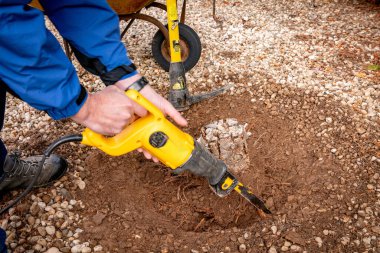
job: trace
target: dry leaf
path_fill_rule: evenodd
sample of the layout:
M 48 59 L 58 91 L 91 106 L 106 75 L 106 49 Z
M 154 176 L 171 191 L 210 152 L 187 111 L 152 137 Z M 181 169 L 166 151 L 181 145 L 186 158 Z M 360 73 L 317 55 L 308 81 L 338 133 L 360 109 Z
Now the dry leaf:
M 360 78 L 365 78 L 366 76 L 366 74 L 362 72 L 359 72 L 354 75 Z

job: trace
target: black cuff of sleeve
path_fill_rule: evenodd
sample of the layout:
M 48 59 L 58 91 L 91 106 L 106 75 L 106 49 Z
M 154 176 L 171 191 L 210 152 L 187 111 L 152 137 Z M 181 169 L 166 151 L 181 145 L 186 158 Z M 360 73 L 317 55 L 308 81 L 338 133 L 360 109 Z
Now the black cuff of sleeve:
M 112 85 L 118 81 L 124 76 L 134 72 L 135 70 L 136 72 L 136 67 L 133 63 L 128 66 L 126 65 L 119 66 L 108 72 L 100 75 L 101 80 L 103 81 L 106 86 Z
M 141 77 L 141 78 L 130 85 L 126 90 L 128 90 L 132 89 L 137 91 L 141 91 L 145 86 L 149 84 L 148 80 L 144 77 Z
M 76 98 L 76 103 L 78 106 L 82 104 L 83 101 L 86 97 L 87 92 L 85 88 L 81 85 L 81 88 L 80 93 L 77 99 Z

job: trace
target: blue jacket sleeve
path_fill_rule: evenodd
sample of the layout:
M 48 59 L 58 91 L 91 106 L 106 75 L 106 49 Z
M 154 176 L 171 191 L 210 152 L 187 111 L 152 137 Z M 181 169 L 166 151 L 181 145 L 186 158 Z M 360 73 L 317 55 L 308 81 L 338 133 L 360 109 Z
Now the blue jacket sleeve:
M 55 120 L 69 117 L 77 113 L 87 98 L 87 94 L 80 84 L 74 68 L 63 52 L 58 42 L 55 38 L 45 27 L 44 15 L 39 11 L 25 5 L 28 1 L 22 0 L 4 1 L 0 0 L 0 78 L 16 95 L 29 104 L 39 110 L 45 110 Z
M 70 44 L 73 48 L 78 59 L 83 66 L 92 73 L 100 76 L 104 80 L 101 76 L 121 66 L 130 66 L 133 62 L 128 58 L 126 49 L 120 39 L 119 21 L 118 17 L 108 4 L 106 0 L 67 0 L 63 1 L 51 0 L 39 0 L 44 8 L 46 14 L 54 24 L 60 33 Z M 125 78 L 131 76 L 137 73 L 134 69 L 122 77 Z

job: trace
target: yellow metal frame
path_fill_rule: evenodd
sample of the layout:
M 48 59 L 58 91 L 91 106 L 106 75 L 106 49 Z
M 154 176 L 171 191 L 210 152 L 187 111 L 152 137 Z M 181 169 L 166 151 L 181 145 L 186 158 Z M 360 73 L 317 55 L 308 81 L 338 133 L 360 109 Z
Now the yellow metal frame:
M 179 25 L 178 13 L 177 8 L 177 1 L 175 0 L 168 0 L 166 1 L 167 5 L 167 12 L 168 30 L 169 34 L 170 46 L 171 64 L 172 63 L 182 62 L 180 46 Z

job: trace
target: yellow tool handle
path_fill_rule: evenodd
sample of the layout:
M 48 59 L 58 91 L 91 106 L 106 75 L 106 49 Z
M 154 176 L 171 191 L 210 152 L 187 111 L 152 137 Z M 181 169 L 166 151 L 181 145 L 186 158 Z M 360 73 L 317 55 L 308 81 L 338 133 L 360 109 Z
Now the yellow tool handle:
M 83 139 L 82 144 L 95 147 L 110 155 L 115 156 L 126 154 L 139 148 L 143 148 L 159 159 L 164 164 L 172 169 L 176 169 L 185 163 L 189 159 L 194 148 L 194 141 L 192 137 L 182 131 L 169 121 L 165 117 L 159 109 L 135 90 L 129 90 L 125 92 L 129 98 L 145 108 L 149 112 L 146 116 L 138 119 L 128 126 L 120 133 L 112 137 L 107 137 L 97 133 L 87 128 L 82 133 Z
M 179 22 L 177 10 L 177 1 L 175 0 L 166 0 L 167 12 L 168 29 L 170 44 L 170 49 L 171 63 L 173 63 L 182 62 L 180 44 L 179 26 Z

